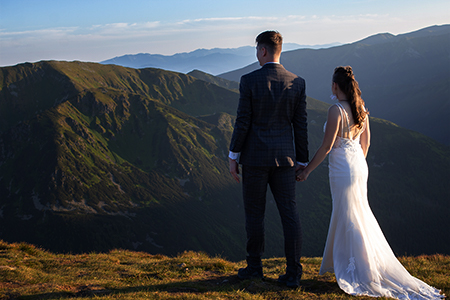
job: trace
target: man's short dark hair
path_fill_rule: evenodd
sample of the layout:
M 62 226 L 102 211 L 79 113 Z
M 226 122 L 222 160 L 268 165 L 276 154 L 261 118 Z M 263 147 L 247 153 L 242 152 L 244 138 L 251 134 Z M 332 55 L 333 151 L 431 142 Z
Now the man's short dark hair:
M 267 49 L 270 54 L 277 54 L 281 53 L 282 47 L 282 36 L 279 32 L 275 31 L 267 31 L 260 33 L 256 38 L 256 42 L 258 46 L 263 46 Z

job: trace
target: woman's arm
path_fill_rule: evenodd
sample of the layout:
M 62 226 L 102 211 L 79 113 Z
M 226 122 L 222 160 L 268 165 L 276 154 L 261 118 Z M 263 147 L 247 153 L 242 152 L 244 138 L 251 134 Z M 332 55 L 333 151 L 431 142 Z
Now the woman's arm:
M 370 145 L 370 131 L 369 122 L 369 118 L 367 115 L 365 122 L 365 129 L 361 134 L 360 141 L 361 147 L 363 151 L 365 157 L 367 157 L 367 155 Z
M 341 119 L 339 108 L 335 104 L 329 108 L 328 112 L 327 121 L 324 137 L 321 145 L 316 152 L 313 158 L 306 168 L 297 176 L 297 181 L 305 181 L 309 175 L 325 158 L 331 150 L 336 138 L 339 128 L 340 119 Z

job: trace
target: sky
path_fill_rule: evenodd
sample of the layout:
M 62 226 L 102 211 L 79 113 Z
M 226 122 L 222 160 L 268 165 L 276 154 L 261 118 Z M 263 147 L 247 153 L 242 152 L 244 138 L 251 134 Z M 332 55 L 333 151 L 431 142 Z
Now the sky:
M 258 0 L 123 0 L 0 0 L 0 66 L 11 66 L 19 63 L 46 60 L 85 61 L 98 62 L 127 54 L 147 53 L 169 55 L 202 49 L 223 48 L 235 48 L 254 44 L 255 37 L 261 32 L 267 30 L 278 30 L 283 36 L 284 42 L 305 45 L 317 45 L 335 43 L 351 43 L 378 33 L 390 33 L 395 35 L 415 31 L 429 26 L 450 24 L 450 1 L 446 0 L 323 0 L 278 0 L 274 1 Z

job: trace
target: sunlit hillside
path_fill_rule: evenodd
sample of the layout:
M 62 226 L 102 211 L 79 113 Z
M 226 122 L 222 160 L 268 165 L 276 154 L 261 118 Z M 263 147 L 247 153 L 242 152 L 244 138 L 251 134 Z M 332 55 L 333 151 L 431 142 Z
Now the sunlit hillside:
M 50 61 L 0 68 L 0 238 L 8 242 L 27 242 L 58 253 L 106 252 L 118 248 L 147 252 L 152 254 L 175 255 L 186 250 L 200 251 L 238 262 L 245 257 L 245 234 L 241 187 L 229 175 L 227 154 L 239 96 L 236 92 L 188 75 L 155 69 L 135 69 L 91 63 Z M 442 228 L 450 228 L 448 174 L 450 167 L 450 149 L 419 133 L 402 128 L 388 121 L 371 118 L 372 141 L 368 157 L 369 171 L 369 202 L 395 254 L 399 255 L 450 254 L 450 244 L 442 236 Z M 325 242 L 331 210 L 327 163 L 325 161 L 306 182 L 297 184 L 297 198 L 304 239 L 302 256 L 321 257 Z M 283 237 L 279 215 L 270 195 L 267 205 L 265 258 L 283 257 Z M 328 104 L 308 98 L 308 129 L 311 155 L 321 143 Z

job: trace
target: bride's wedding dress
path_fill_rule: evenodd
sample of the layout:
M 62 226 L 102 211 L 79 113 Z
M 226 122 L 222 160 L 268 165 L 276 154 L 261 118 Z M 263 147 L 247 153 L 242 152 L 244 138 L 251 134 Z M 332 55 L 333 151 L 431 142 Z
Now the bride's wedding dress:
M 332 150 L 329 155 L 329 175 L 333 206 L 332 214 L 320 272 L 321 275 L 327 272 L 334 272 L 338 284 L 342 290 L 351 295 L 364 295 L 378 297 L 382 296 L 400 299 L 439 299 L 444 297 L 437 289 L 410 275 L 397 259 L 384 236 L 380 227 L 369 206 L 367 195 L 368 168 L 363 151 L 360 145 L 360 136 L 365 128 L 361 129 L 355 136 L 351 136 L 347 112 L 341 104 L 336 103 L 340 110 L 342 119 L 341 136 L 337 136 Z

